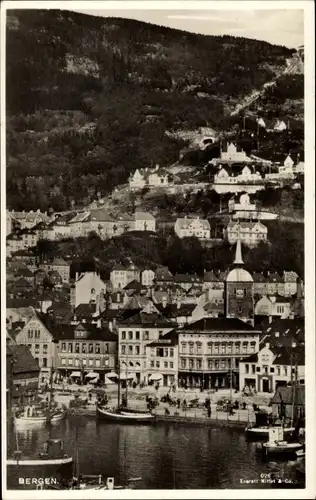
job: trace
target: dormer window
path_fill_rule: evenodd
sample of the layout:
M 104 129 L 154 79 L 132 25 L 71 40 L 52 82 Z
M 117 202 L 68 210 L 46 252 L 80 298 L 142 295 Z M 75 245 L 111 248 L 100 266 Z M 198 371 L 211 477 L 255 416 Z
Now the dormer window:
M 91 290 L 91 295 L 95 295 L 95 290 L 93 287 Z

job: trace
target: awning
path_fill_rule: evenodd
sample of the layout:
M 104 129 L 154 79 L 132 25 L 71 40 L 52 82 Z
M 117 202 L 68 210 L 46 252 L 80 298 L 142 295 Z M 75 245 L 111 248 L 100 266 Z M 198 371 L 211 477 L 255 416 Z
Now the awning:
M 114 372 L 110 372 L 106 374 L 106 377 L 110 379 L 111 378 L 118 378 L 118 375 Z
M 163 377 L 161 373 L 153 373 L 153 374 L 149 376 L 149 380 L 152 381 L 160 381 Z
M 106 375 L 104 378 L 104 383 L 107 385 L 114 384 L 115 382 L 107 377 Z
M 123 373 L 120 375 L 120 379 L 123 380 L 129 380 L 134 378 L 134 375 L 130 373 L 126 374 L 127 373 Z
M 89 381 L 93 384 L 98 383 L 99 379 L 99 377 L 92 379 Z
M 81 372 L 79 371 L 75 371 L 71 373 L 70 377 L 81 377 Z
M 86 378 L 99 378 L 99 374 L 95 372 L 89 372 L 86 376 Z

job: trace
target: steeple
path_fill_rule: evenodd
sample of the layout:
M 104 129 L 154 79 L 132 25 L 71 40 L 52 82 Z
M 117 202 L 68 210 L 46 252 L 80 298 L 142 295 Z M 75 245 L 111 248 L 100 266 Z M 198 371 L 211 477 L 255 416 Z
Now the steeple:
M 238 228 L 238 234 L 237 238 L 236 247 L 235 259 L 233 263 L 235 265 L 243 265 L 244 263 L 242 257 L 241 245 L 240 234 L 240 228 Z

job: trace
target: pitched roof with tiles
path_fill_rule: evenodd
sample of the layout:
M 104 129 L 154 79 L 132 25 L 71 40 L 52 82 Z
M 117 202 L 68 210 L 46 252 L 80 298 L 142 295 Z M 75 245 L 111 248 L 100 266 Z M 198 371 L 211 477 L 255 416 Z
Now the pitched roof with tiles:
M 63 258 L 57 257 L 53 260 L 52 264 L 53 266 L 57 266 L 70 267 L 70 266 Z
M 174 346 L 178 345 L 178 331 L 176 330 L 171 330 L 171 331 L 167 333 L 158 339 L 148 344 L 148 346 L 152 348 L 155 347 L 163 347 Z
M 188 274 L 182 273 L 184 274 L 178 273 L 175 276 L 175 282 L 178 283 L 183 283 L 190 284 L 201 283 L 201 279 L 199 278 L 197 274 Z
M 296 386 L 295 393 L 293 390 L 293 388 L 288 386 L 289 387 L 279 387 L 274 395 L 271 400 L 271 404 L 282 404 L 289 405 L 293 404 L 293 392 L 294 392 L 294 401 L 296 405 L 301 406 L 305 406 L 305 386 Z
M 135 280 L 133 280 L 127 284 L 124 288 L 124 290 L 131 290 L 135 291 L 140 292 L 142 288 L 142 286 L 139 281 Z
M 190 228 L 192 224 L 192 223 L 197 222 L 201 224 L 203 230 L 210 230 L 210 224 L 208 220 L 207 219 L 193 218 L 186 217 L 182 218 L 178 218 L 176 221 L 176 225 L 177 225 L 179 229 L 185 230 Z
M 154 221 L 155 219 L 155 217 L 151 214 L 147 212 L 136 211 L 134 215 L 136 221 L 137 220 L 149 220 Z
M 30 351 L 27 346 L 23 345 L 18 345 L 14 343 L 10 343 L 7 347 L 7 353 L 13 358 L 10 358 L 14 361 L 12 367 L 13 376 L 17 376 L 30 373 L 39 374 L 40 370 L 38 363 L 32 355 Z
M 204 282 L 218 282 L 219 280 L 219 278 L 215 275 L 214 271 L 206 271 L 204 274 Z
M 159 267 L 161 268 L 157 268 L 155 272 L 155 276 L 156 280 L 161 281 L 173 281 L 174 277 L 173 276 L 169 270 L 168 267 Z
M 139 326 L 145 328 L 168 328 L 168 327 L 172 328 L 173 324 L 165 318 L 160 314 L 156 313 L 152 313 L 148 314 L 143 312 L 137 314 L 120 322 L 121 326 L 126 326 L 130 325 Z
M 96 304 L 80 304 L 75 308 L 74 313 L 74 315 L 78 320 L 88 318 L 95 314 L 97 309 L 96 308 Z

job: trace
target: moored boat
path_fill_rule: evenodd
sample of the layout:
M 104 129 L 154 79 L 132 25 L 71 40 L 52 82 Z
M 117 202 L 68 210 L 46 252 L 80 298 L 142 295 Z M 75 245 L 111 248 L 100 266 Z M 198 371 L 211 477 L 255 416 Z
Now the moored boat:
M 249 424 L 245 429 L 246 435 L 248 439 L 254 440 L 258 440 L 269 439 L 269 432 L 272 427 L 281 428 L 281 425 L 269 425 L 270 420 L 268 414 L 263 411 L 256 411 L 255 416 L 256 420 L 254 424 Z M 284 436 L 290 436 L 295 430 L 295 428 L 291 426 L 292 427 L 283 427 Z
M 117 408 L 112 409 L 107 407 L 98 406 L 96 410 L 97 416 L 102 419 L 114 422 L 125 423 L 130 423 L 147 424 L 155 422 L 156 417 L 148 411 L 144 411 L 130 410 L 126 408 L 122 409 Z
M 289 441 L 285 441 L 284 438 L 283 428 L 271 427 L 269 430 L 269 441 L 262 444 L 263 451 L 266 458 L 278 456 L 286 456 L 290 457 L 296 456 L 296 452 L 302 448 L 303 444 L 299 442 Z
M 16 415 L 14 421 L 17 428 L 20 429 L 31 427 L 37 427 L 44 426 L 48 423 L 54 424 L 64 419 L 66 415 L 66 411 L 59 409 L 46 409 L 38 408 L 34 406 L 27 406 L 22 413 Z
M 44 446 L 44 451 L 29 457 L 18 450 L 14 452 L 12 457 L 8 457 L 6 461 L 7 469 L 7 479 L 8 487 L 14 489 L 34 489 L 44 481 L 44 485 L 55 486 L 71 476 L 72 472 L 73 457 L 65 453 L 63 440 L 57 439 L 48 439 Z

